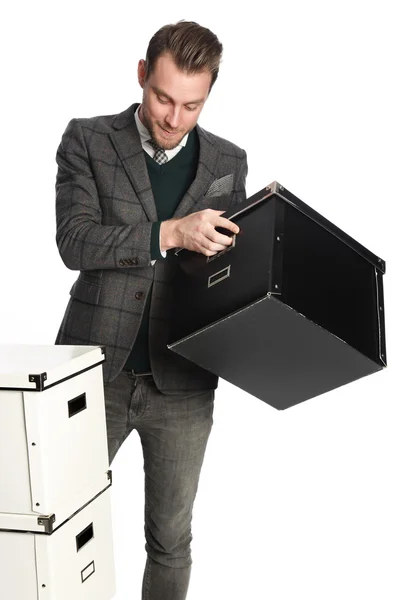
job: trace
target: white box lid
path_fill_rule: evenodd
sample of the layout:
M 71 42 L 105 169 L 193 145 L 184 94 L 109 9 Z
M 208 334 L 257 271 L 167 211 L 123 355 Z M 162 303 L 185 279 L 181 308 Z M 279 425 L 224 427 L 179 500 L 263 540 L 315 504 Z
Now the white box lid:
M 0 345 L 0 389 L 18 389 L 30 391 L 42 391 L 63 380 L 95 366 L 105 361 L 105 348 L 101 346 L 67 345 L 2 344 Z

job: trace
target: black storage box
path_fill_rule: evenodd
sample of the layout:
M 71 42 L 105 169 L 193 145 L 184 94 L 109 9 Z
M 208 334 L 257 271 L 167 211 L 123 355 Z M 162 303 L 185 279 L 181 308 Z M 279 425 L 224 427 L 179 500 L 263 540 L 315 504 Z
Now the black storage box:
M 278 409 L 284 409 L 386 367 L 383 288 L 384 262 L 292 194 L 276 181 L 222 216 L 235 222 L 240 229 L 231 246 L 211 257 L 181 249 L 176 251 L 180 266 L 175 287 L 175 309 L 168 348 Z

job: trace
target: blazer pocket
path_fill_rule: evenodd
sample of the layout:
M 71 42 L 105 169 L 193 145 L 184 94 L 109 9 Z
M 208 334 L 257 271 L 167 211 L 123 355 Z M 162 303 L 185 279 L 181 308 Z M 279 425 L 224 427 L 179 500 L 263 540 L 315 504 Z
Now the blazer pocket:
M 205 194 L 205 197 L 215 197 L 231 193 L 233 191 L 234 179 L 234 173 L 229 174 L 224 176 L 218 179 L 213 181 Z
M 96 283 L 88 282 L 82 279 L 78 278 L 74 283 L 71 288 L 69 293 L 73 298 L 78 300 L 84 302 L 92 304 L 98 304 L 101 290 L 101 285 Z

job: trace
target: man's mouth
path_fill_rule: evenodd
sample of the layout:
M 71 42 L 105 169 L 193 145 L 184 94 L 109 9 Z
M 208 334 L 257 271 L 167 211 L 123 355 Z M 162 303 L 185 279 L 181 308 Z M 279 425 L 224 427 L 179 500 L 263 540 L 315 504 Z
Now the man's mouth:
M 179 133 L 177 131 L 173 132 L 175 131 L 172 132 L 167 130 L 160 126 L 163 131 L 169 135 L 172 135 L 170 136 L 177 134 L 175 133 Z

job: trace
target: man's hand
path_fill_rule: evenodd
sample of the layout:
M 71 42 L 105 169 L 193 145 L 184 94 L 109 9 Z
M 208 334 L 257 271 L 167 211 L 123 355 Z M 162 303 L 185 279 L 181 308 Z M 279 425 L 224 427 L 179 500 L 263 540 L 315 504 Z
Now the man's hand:
M 167 250 L 171 248 L 181 247 L 201 253 L 207 256 L 211 256 L 224 249 L 232 244 L 232 238 L 216 231 L 215 227 L 221 227 L 231 231 L 235 234 L 239 232 L 239 227 L 231 221 L 221 216 L 226 211 L 222 211 L 211 209 L 206 209 L 201 211 L 190 214 L 185 217 L 178 219 L 173 219 L 162 222 L 160 229 L 161 251 Z

